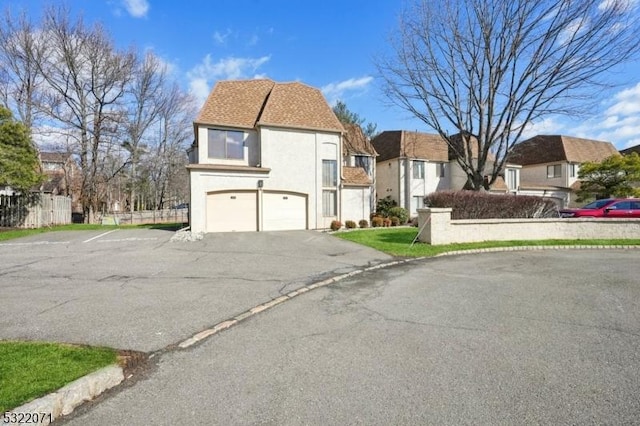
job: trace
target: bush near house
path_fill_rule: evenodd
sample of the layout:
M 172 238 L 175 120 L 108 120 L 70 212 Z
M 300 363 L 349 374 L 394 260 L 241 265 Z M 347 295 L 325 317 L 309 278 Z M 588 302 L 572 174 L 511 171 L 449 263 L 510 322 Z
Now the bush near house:
M 400 225 L 402 225 L 406 224 L 409 218 L 409 216 L 408 212 L 405 208 L 396 206 L 391 208 L 388 211 L 388 215 L 392 220 L 395 216 L 398 220 Z
M 342 223 L 340 221 L 336 220 L 335 220 L 330 223 L 330 228 L 332 231 L 336 231 L 338 230 L 342 227 Z
M 351 220 L 347 220 L 345 223 L 345 227 L 348 229 L 353 229 L 357 227 L 356 223 L 355 222 Z
M 395 216 L 391 216 L 389 219 L 391 223 L 391 226 L 396 226 L 400 225 L 400 220 L 399 218 Z
M 492 194 L 484 192 L 470 191 L 438 191 L 425 196 L 425 206 L 439 208 L 452 208 L 452 219 L 476 219 L 529 218 L 550 218 L 559 216 L 558 209 L 554 202 L 541 197 L 504 194 Z
M 369 226 L 369 224 L 367 220 L 363 219 L 359 221 L 359 227 L 362 228 L 368 228 Z
M 384 219 L 382 217 L 378 216 L 374 216 L 371 221 L 371 222 L 372 227 L 382 227 L 384 223 Z

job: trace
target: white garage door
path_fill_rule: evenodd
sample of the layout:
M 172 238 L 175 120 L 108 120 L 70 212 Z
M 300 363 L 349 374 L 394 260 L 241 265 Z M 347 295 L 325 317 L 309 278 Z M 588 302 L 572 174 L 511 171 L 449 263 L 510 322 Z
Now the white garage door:
M 245 192 L 228 192 L 207 194 L 207 232 L 257 231 L 257 191 L 247 191 Z
M 300 230 L 307 229 L 307 200 L 305 195 L 279 192 L 269 192 L 265 191 L 263 194 L 263 227 L 265 231 L 286 230 Z

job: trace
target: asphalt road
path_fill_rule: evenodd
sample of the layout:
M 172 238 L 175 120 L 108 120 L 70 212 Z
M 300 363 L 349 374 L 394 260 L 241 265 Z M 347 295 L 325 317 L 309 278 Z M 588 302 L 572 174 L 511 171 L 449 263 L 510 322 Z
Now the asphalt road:
M 173 233 L 161 230 L 112 230 L 53 232 L 0 243 L 0 339 L 21 339 L 81 343 L 144 351 L 158 350 L 182 340 L 210 326 L 318 279 L 389 261 L 390 256 L 316 231 L 294 231 L 290 232 L 209 234 L 203 240 L 194 242 L 169 242 Z
M 156 365 L 136 381 L 77 411 L 66 423 L 72 425 L 126 424 L 130 425 L 217 424 L 317 425 L 372 424 L 634 424 L 640 419 L 640 270 L 639 251 L 547 251 L 498 253 L 433 259 L 370 272 L 312 291 L 260 314 L 188 350 L 167 352 L 155 359 Z

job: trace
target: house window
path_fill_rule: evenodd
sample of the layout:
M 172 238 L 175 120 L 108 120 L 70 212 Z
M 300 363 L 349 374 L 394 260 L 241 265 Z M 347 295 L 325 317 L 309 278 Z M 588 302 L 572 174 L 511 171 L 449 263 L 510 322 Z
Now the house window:
M 322 199 L 323 207 L 323 216 L 337 216 L 337 160 L 322 160 L 322 171 L 323 201 Z
M 413 161 L 413 178 L 416 179 L 424 179 L 425 173 L 424 161 Z
M 573 178 L 578 176 L 579 165 L 574 163 L 575 164 L 569 164 L 569 176 Z
M 322 160 L 322 187 L 337 187 L 337 164 L 336 160 Z
M 561 177 L 561 164 L 557 164 L 555 165 L 551 165 L 547 166 L 547 178 L 556 178 Z
M 208 158 L 227 159 L 237 159 L 242 160 L 244 157 L 244 133 L 239 131 L 230 131 L 224 130 L 208 129 Z
M 370 157 L 366 156 L 355 156 L 355 166 L 363 168 L 367 173 L 368 174 L 370 174 Z
M 421 209 L 425 207 L 424 202 L 424 196 L 413 196 L 412 199 L 412 212 L 416 212 L 418 210 L 416 209 Z
M 446 163 L 438 163 L 438 176 L 442 178 L 445 177 Z
M 513 169 L 507 169 L 507 176 L 506 183 L 509 190 L 516 190 L 517 188 L 517 170 Z
M 337 205 L 336 201 L 337 197 L 336 190 L 323 190 L 322 194 L 323 196 L 323 216 L 327 217 L 336 216 L 337 214 Z

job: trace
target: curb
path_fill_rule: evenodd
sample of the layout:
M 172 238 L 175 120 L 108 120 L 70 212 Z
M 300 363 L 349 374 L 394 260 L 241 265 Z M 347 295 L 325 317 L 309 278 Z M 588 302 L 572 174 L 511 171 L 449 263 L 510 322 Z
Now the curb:
M 15 425 L 28 423 L 46 425 L 60 417 L 69 414 L 78 406 L 93 399 L 105 391 L 121 383 L 125 379 L 123 368 L 117 365 L 113 365 L 101 369 L 80 378 L 66 385 L 58 390 L 43 397 L 36 399 L 9 411 L 9 417 L 3 416 L 0 425 Z M 5 419 L 12 420 L 11 415 L 18 416 L 12 421 L 5 421 Z

